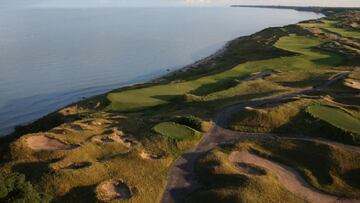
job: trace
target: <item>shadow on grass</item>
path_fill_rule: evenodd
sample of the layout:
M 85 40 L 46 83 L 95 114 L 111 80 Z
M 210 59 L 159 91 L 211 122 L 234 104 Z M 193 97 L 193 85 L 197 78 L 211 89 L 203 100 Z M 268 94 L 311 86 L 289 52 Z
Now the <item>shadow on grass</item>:
M 358 169 L 353 169 L 345 172 L 344 176 L 344 180 L 351 186 L 356 188 L 360 188 L 360 168 L 356 168 Z
M 53 159 L 53 160 L 41 162 L 34 162 L 20 163 L 13 166 L 12 169 L 13 171 L 18 172 L 24 174 L 29 181 L 33 182 L 37 182 L 41 180 L 42 176 L 43 176 L 46 174 L 52 173 L 52 169 L 48 166 L 52 163 L 59 161 L 59 159 Z
M 90 185 L 88 186 L 81 186 L 72 188 L 72 189 L 63 196 L 58 198 L 54 200 L 54 202 L 63 203 L 61 202 L 74 203 L 79 203 L 84 202 L 82 203 L 94 202 L 98 202 L 95 191 L 96 187 L 96 185 Z
M 232 77 L 230 78 L 219 80 L 213 83 L 210 83 L 202 85 L 198 88 L 190 92 L 190 94 L 193 94 L 197 96 L 202 96 L 215 92 L 230 88 L 235 86 L 239 84 L 240 83 L 235 80 L 237 79 L 241 80 L 243 78 Z
M 288 123 L 273 130 L 273 132 L 278 132 L 283 133 L 281 132 L 292 133 L 301 133 L 308 136 L 317 137 L 321 137 L 332 140 L 347 144 L 360 145 L 360 141 L 358 140 L 357 135 L 353 135 L 351 132 L 347 132 L 328 123 L 319 119 L 315 118 L 308 113 L 303 109 L 299 114 L 292 118 Z

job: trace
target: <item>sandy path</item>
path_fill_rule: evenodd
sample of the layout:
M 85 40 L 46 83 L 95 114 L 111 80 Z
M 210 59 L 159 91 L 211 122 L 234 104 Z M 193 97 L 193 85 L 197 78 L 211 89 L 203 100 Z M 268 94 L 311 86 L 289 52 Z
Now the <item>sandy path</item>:
M 336 196 L 329 195 L 322 192 L 310 186 L 301 176 L 298 172 L 291 168 L 282 164 L 276 163 L 245 151 L 240 152 L 236 151 L 230 154 L 229 159 L 232 162 L 236 164 L 243 163 L 253 164 L 267 169 L 273 173 L 277 176 L 280 183 L 287 189 L 294 194 L 310 202 L 325 203 L 337 202 L 346 203 L 351 203 L 360 202 L 359 200 L 351 199 L 342 199 Z

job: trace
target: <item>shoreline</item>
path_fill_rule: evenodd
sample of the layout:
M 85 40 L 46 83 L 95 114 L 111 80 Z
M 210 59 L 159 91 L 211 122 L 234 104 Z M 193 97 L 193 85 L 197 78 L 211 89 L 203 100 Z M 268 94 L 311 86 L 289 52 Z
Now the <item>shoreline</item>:
M 182 67 L 165 74 L 157 76 L 153 79 L 147 79 L 143 82 L 137 82 L 133 83 L 109 90 L 104 93 L 88 97 L 71 103 L 55 110 L 43 116 L 26 123 L 15 126 L 13 131 L 9 134 L 0 135 L 0 140 L 12 140 L 17 138 L 23 135 L 28 133 L 44 131 L 45 130 L 31 130 L 32 126 L 39 122 L 43 122 L 56 114 L 61 110 L 65 108 L 80 104 L 81 103 L 93 100 L 99 98 L 105 98 L 108 93 L 116 91 L 123 91 L 129 89 L 144 87 L 150 86 L 158 84 L 165 84 L 174 80 L 167 78 L 172 77 L 179 73 L 186 73 L 192 70 L 198 70 L 199 66 L 204 65 L 219 57 L 227 51 L 229 46 L 230 46 L 236 41 L 256 34 L 265 30 L 271 29 L 277 27 L 267 27 L 263 29 L 249 35 L 240 36 L 235 38 L 228 41 L 219 49 L 212 54 Z M 241 6 L 231 5 L 231 7 L 242 7 L 265 8 L 270 8 L 279 9 L 277 8 L 297 10 L 298 7 L 266 6 Z M 316 12 L 320 9 L 322 9 L 325 7 L 316 7 L 316 10 L 300 10 L 306 12 L 312 12 L 322 14 L 326 16 L 325 12 Z M 310 9 L 313 7 L 305 7 Z M 41 128 L 46 130 L 46 127 Z M 312 20 L 311 18 L 307 20 Z M 25 132 L 21 132 L 25 130 Z

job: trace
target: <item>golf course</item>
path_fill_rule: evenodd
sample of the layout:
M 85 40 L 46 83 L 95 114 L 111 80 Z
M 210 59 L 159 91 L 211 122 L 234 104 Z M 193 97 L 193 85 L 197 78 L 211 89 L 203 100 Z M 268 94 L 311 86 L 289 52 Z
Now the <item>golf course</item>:
M 349 8 L 317 8 L 313 11 L 324 13 L 324 17 L 281 27 L 268 28 L 248 36 L 240 37 L 227 43 L 223 50 L 210 57 L 146 83 L 124 87 L 71 104 L 27 125 L 17 127 L 15 132 L 0 140 L 0 202 L 124 202 L 141 203 L 156 202 L 169 203 L 188 202 L 192 203 L 231 202 L 360 202 L 360 10 Z

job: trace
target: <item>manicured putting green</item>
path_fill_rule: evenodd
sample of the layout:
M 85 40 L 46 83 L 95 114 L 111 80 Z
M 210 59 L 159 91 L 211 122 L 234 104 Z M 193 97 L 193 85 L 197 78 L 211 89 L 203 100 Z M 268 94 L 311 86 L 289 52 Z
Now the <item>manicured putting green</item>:
M 193 137 L 199 134 L 199 132 L 187 126 L 175 123 L 176 122 L 164 122 L 156 125 L 153 128 L 154 131 L 164 136 L 172 138 L 178 140 L 188 139 Z
M 347 112 L 341 109 L 334 107 L 322 105 L 314 105 L 309 107 L 308 106 L 307 111 L 315 117 L 320 119 L 346 131 L 360 135 L 360 120 L 354 117 Z

